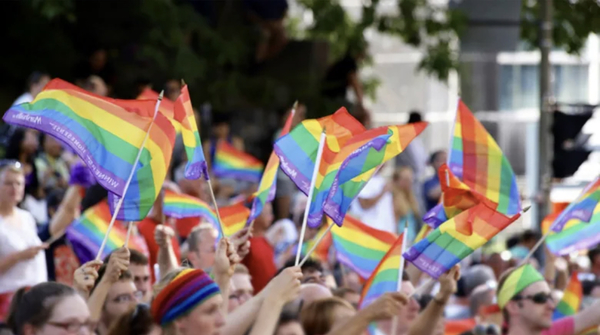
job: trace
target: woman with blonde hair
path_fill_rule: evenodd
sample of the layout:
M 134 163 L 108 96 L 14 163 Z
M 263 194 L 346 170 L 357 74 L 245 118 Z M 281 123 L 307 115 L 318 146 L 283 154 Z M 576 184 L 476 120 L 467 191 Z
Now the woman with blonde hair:
M 408 229 L 407 241 L 413 241 L 420 227 L 419 217 L 420 217 L 419 205 L 413 190 L 413 184 L 414 178 L 412 169 L 407 166 L 398 168 L 394 173 L 393 178 L 393 196 L 395 217 L 398 223 L 398 232 L 401 233 L 405 222 L 406 222 Z
M 300 316 L 301 323 L 307 335 L 322 335 L 326 334 L 337 325 L 356 315 L 356 311 L 352 305 L 343 299 L 336 297 L 332 297 L 315 301 L 302 309 Z

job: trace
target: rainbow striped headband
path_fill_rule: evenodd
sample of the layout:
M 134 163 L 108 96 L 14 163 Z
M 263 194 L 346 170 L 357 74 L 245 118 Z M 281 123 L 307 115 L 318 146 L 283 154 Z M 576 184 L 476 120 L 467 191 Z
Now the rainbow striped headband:
M 220 293 L 219 287 L 214 282 L 204 271 L 197 269 L 186 269 L 177 275 L 156 297 L 152 302 L 151 309 L 151 313 L 156 323 L 162 326 L 164 326 L 188 313 L 201 303 L 213 296 Z

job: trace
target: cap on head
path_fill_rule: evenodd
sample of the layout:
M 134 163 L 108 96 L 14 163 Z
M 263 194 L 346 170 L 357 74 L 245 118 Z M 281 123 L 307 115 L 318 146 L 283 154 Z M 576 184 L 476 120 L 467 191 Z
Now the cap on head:
M 498 305 L 502 310 L 508 302 L 532 284 L 541 281 L 545 281 L 544 277 L 530 264 L 526 264 L 512 271 L 504 281 L 498 292 Z

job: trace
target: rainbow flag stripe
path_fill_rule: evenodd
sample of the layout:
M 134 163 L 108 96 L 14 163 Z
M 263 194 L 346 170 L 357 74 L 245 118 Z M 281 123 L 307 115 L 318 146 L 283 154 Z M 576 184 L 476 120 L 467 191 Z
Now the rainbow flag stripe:
M 200 217 L 214 225 L 217 230 L 218 228 L 218 219 L 214 210 L 206 203 L 198 198 L 183 194 L 173 192 L 167 189 L 165 192 L 163 212 L 165 216 L 176 218 Z
M 567 222 L 562 230 L 558 233 L 551 232 L 547 238 L 546 243 L 550 251 L 557 255 L 567 255 L 573 252 L 592 248 L 600 242 L 600 205 L 596 205 L 592 216 L 588 222 L 582 221 L 578 219 L 572 219 Z
M 474 206 L 464 211 L 441 225 L 427 236 L 404 253 L 404 257 L 420 269 L 436 279 L 442 274 L 448 271 L 456 264 L 480 247 L 521 216 L 520 212 L 510 218 L 499 212 L 489 206 L 488 202 L 481 202 Z
M 572 316 L 579 312 L 583 296 L 583 291 L 582 286 L 578 278 L 578 274 L 575 270 L 571 276 L 570 280 L 564 292 L 563 298 L 561 300 L 557 305 L 553 315 L 553 320 L 555 321 L 564 317 Z
M 243 203 L 237 203 L 232 205 L 224 207 L 218 209 L 222 221 L 222 225 L 225 236 L 229 237 L 244 228 L 251 210 L 245 207 Z
M 106 234 L 111 217 L 109 207 L 106 201 L 102 201 L 84 212 L 81 217 L 67 228 L 66 235 L 81 262 L 86 262 L 95 258 Z M 126 238 L 127 228 L 125 224 L 120 221 L 116 221 L 109 235 L 106 246 L 101 257 L 103 258 L 116 249 L 122 247 Z M 140 251 L 147 255 L 149 254 L 147 246 L 142 236 L 137 233 L 132 232 L 128 247 Z
M 338 261 L 349 267 L 363 278 L 367 279 L 371 276 L 381 260 L 385 255 L 397 239 L 396 235 L 392 233 L 372 228 L 368 226 L 356 219 L 348 215 L 343 222 L 343 227 L 334 226 L 331 231 Z M 324 225 L 325 229 L 329 225 Z
M 595 209 L 600 201 L 600 175 L 595 180 L 588 184 L 576 201 L 572 202 L 565 210 L 564 209 L 553 224 L 552 229 L 553 231 L 558 232 L 562 231 L 570 220 L 577 220 L 589 223 Z
M 203 176 L 206 181 L 209 178 L 207 162 L 206 162 L 195 116 L 192 106 L 187 85 L 183 85 L 181 92 L 174 105 L 174 119 L 180 123 L 183 142 L 188 160 L 184 174 L 187 179 L 197 179 Z
M 252 202 L 251 211 L 247 221 L 249 225 L 262 211 L 266 203 L 270 202 L 275 198 L 277 172 L 279 168 L 280 159 L 273 151 L 270 156 L 263 174 L 257 191 L 253 194 L 254 198 Z M 288 134 L 291 128 L 292 122 L 295 112 L 292 112 L 288 117 L 281 133 L 280 137 Z
M 335 153 L 339 151 L 350 139 L 359 134 L 365 132 L 364 126 L 348 113 L 346 109 L 342 107 L 333 114 L 319 119 L 309 119 L 304 121 L 289 133 L 277 140 L 274 147 L 274 151 L 280 160 L 281 168 L 290 178 L 304 194 L 308 195 L 311 181 L 313 173 L 321 135 L 325 128 L 327 133 L 326 142 L 322 155 L 321 164 L 326 166 L 330 164 L 335 157 Z
M 308 226 L 315 227 L 319 225 L 324 211 L 337 224 L 341 226 L 350 204 L 373 174 L 378 166 L 401 153 L 408 144 L 426 128 L 427 123 L 423 122 L 401 126 L 387 126 L 366 131 L 349 140 L 334 156 L 327 165 L 323 164 L 320 165 L 308 219 Z
M 222 178 L 229 178 L 259 183 L 263 169 L 263 164 L 256 158 L 244 152 L 238 150 L 225 141 L 221 141 L 217 146 L 215 157 L 215 161 L 212 166 L 215 176 Z
M 148 129 L 152 121 L 156 101 L 143 100 L 118 100 L 97 96 L 59 79 L 53 79 L 32 102 L 11 107 L 2 118 L 8 123 L 36 129 L 53 136 L 70 146 L 89 167 L 99 184 L 112 193 L 122 196 L 126 182 L 133 168 L 133 164 Z M 153 167 L 143 175 L 138 174 L 136 180 L 149 192 L 153 192 L 155 184 L 163 182 L 158 177 L 166 174 L 166 168 L 169 164 L 175 132 L 167 119 L 159 113 L 147 144 L 141 155 L 138 167 Z M 137 190 L 130 188 L 129 192 L 135 193 Z
M 430 226 L 423 224 L 419 232 L 417 234 L 414 241 L 413 240 L 413 244 L 415 244 L 422 240 L 430 234 L 433 230 Z
M 174 119 L 174 102 L 165 97 L 163 99 L 159 108 L 159 112 L 168 118 L 171 122 L 177 134 L 181 133 L 181 124 Z M 149 88 L 145 88 L 136 99 L 141 100 L 151 100 L 155 103 L 159 98 L 159 94 L 155 91 Z

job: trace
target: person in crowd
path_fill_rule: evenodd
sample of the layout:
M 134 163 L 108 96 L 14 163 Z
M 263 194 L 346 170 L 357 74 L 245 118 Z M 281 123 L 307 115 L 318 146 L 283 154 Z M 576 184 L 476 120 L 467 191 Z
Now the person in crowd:
M 218 231 L 209 223 L 203 223 L 193 228 L 187 240 L 188 248 L 188 252 L 187 257 L 192 265 L 193 268 L 202 269 L 205 271 L 209 271 L 213 266 L 215 261 L 216 243 L 218 235 Z
M 393 189 L 394 211 L 399 233 L 401 232 L 405 224 L 408 229 L 407 241 L 413 241 L 420 228 L 420 212 L 419 205 L 417 198 L 413 192 L 413 172 L 411 168 L 407 166 L 398 169 L 393 176 Z
M 364 188 L 359 194 L 356 200 L 351 203 L 351 213 L 359 220 L 367 225 L 380 230 L 397 233 L 397 226 L 394 214 L 393 197 L 392 192 L 392 184 L 387 181 L 381 174 L 381 168 L 368 182 Z
M 358 112 L 363 110 L 363 88 L 358 73 L 359 67 L 361 63 L 366 57 L 367 45 L 362 45 L 355 47 L 349 48 L 344 56 L 329 67 L 324 78 L 321 92 L 322 96 L 329 100 L 333 106 L 335 102 L 335 108 L 339 108 L 339 105 L 348 105 L 346 97 L 348 88 L 352 88 L 356 99 L 356 109 L 355 113 L 359 114 Z
M 97 77 L 102 80 L 102 84 L 106 87 L 106 91 L 108 94 L 116 82 L 116 71 L 113 65 L 109 62 L 107 50 L 101 47 L 98 47 L 91 51 L 87 59 L 77 65 L 75 69 L 76 84 L 83 87 L 83 82 L 93 76 Z
M 81 87 L 85 90 L 89 92 L 103 97 L 108 96 L 109 92 L 109 88 L 104 80 L 100 77 L 96 75 L 92 75 L 84 80 Z
M 333 295 L 342 299 L 346 301 L 352 305 L 356 310 L 358 310 L 359 304 L 361 297 L 360 293 L 357 291 L 353 289 L 345 287 L 342 287 L 335 290 L 333 290 Z
M 4 320 L 13 294 L 20 288 L 26 286 L 32 286 L 47 281 L 47 271 L 44 253 L 40 252 L 48 247 L 42 243 L 37 234 L 36 222 L 30 213 L 17 207 L 23 198 L 25 185 L 25 174 L 21 162 L 2 160 L 0 164 L 0 320 Z
M 576 335 L 593 326 L 597 326 L 600 322 L 600 301 L 572 316 L 568 316 L 553 322 L 552 316 L 557 303 L 553 300 L 550 287 L 542 275 L 530 263 L 516 268 L 511 269 L 504 273 L 499 280 L 497 296 L 498 304 L 502 311 L 506 327 L 504 333 L 510 335 L 528 334 L 537 335 Z
M 53 137 L 49 135 L 42 135 L 43 152 L 36 157 L 34 161 L 37 172 L 37 176 L 41 186 L 47 195 L 52 189 L 66 189 L 68 185 L 69 175 L 69 167 L 66 161 L 61 156 L 63 149 L 61 143 Z
M 238 150 L 245 151 L 244 142 L 242 138 L 231 134 L 230 123 L 230 117 L 229 113 L 221 112 L 223 113 L 214 113 L 213 117 L 213 121 L 210 138 L 204 144 L 204 152 L 209 154 L 206 157 L 209 164 L 213 162 L 219 142 L 223 141 L 228 143 Z
M 334 297 L 314 301 L 303 308 L 300 314 L 300 319 L 303 327 L 307 335 L 315 335 L 326 334 L 337 325 L 344 322 L 355 315 L 356 311 L 353 306 L 343 299 Z
M 51 79 L 50 75 L 48 73 L 37 71 L 33 71 L 30 75 L 27 80 L 27 84 L 26 91 L 15 100 L 12 105 L 18 105 L 24 103 L 32 102 L 35 98 L 43 89 L 46 85 Z
M 590 272 L 595 275 L 595 276 L 600 278 L 600 246 L 597 247 L 591 250 L 589 250 L 587 255 L 589 259 L 590 263 Z
M 130 262 L 128 270 L 132 273 L 134 283 L 141 299 L 140 301 L 143 303 L 150 304 L 152 297 L 152 291 L 151 272 L 148 258 L 144 254 L 139 251 L 130 248 Z
M 301 267 L 303 275 L 301 281 L 303 284 L 312 283 L 323 285 L 325 286 L 325 277 L 323 273 L 324 270 L 322 264 L 319 260 L 312 258 L 308 258 Z M 295 256 L 289 258 L 285 264 L 282 269 L 289 267 L 294 266 L 295 262 Z
M 420 309 L 420 305 L 416 298 L 410 298 L 406 303 L 399 307 L 398 312 L 395 314 L 398 320 L 397 333 L 394 335 L 406 335 L 417 319 Z M 403 272 L 400 293 L 401 293 L 409 297 L 413 295 L 416 290 L 410 280 L 410 278 L 406 272 Z M 391 320 L 380 322 L 380 328 L 388 333 L 391 332 Z
M 276 330 L 274 335 L 306 335 L 298 317 L 295 313 L 292 313 L 284 311 L 280 315 Z
M 539 233 L 532 230 L 525 230 L 519 237 L 517 245 L 513 246 L 509 250 L 514 258 L 518 260 L 522 260 L 526 258 L 530 251 L 535 245 L 541 237 Z
M 261 63 L 278 55 L 287 44 L 288 40 L 284 22 L 288 9 L 288 4 L 287 0 L 274 0 L 267 2 L 256 0 L 244 0 L 243 3 L 247 14 L 250 21 L 259 26 L 261 33 L 261 38 L 256 47 L 255 56 L 255 62 Z
M 13 331 L 14 335 L 49 335 L 72 334 L 89 335 L 93 334 L 93 322 L 91 322 L 90 312 L 85 300 L 71 287 L 53 282 L 44 282 L 29 288 L 22 288 L 15 294 L 11 308 L 13 312 L 8 322 Z
M 255 220 L 253 226 L 253 236 L 250 240 L 250 249 L 248 254 L 243 259 L 243 263 L 249 270 L 255 292 L 260 292 L 267 284 L 271 278 L 275 275 L 277 271 L 274 258 L 274 249 L 264 235 L 271 224 L 273 220 L 272 204 L 268 203 L 264 207 L 262 212 Z
M 496 285 L 494 272 L 491 268 L 485 265 L 475 265 L 466 268 L 458 285 L 458 288 L 455 297 L 447 307 L 446 310 L 446 316 L 448 320 L 465 319 L 473 317 L 470 311 L 470 297 L 472 292 L 480 285 L 487 285 L 494 288 Z
M 138 304 L 120 317 L 113 323 L 108 334 L 111 335 L 161 335 L 162 333 L 161 329 L 154 321 L 150 312 L 149 304 Z
M 179 96 L 181 92 L 182 85 L 181 80 L 173 79 L 169 79 L 165 84 L 165 97 L 174 102 Z
M 231 279 L 232 287 L 233 288 L 230 293 L 230 297 L 235 296 L 239 305 L 242 305 L 254 296 L 254 289 L 251 282 L 251 277 L 248 268 L 241 264 L 236 264 L 233 275 Z
M 493 323 L 501 326 L 501 323 L 494 319 L 495 314 L 500 314 L 498 313 L 493 313 L 497 306 L 494 301 L 496 293 L 495 286 L 495 281 L 494 284 L 486 284 L 477 286 L 472 292 L 469 299 L 469 304 L 470 314 L 478 324 L 484 324 Z
M 438 171 L 441 166 L 446 163 L 447 159 L 447 152 L 444 150 L 440 150 L 432 153 L 429 160 L 429 165 L 434 169 L 434 174 L 428 179 L 424 182 L 423 187 L 423 194 L 425 199 L 426 210 L 430 210 L 438 204 L 442 193 L 441 189 L 440 182 L 438 175 Z

